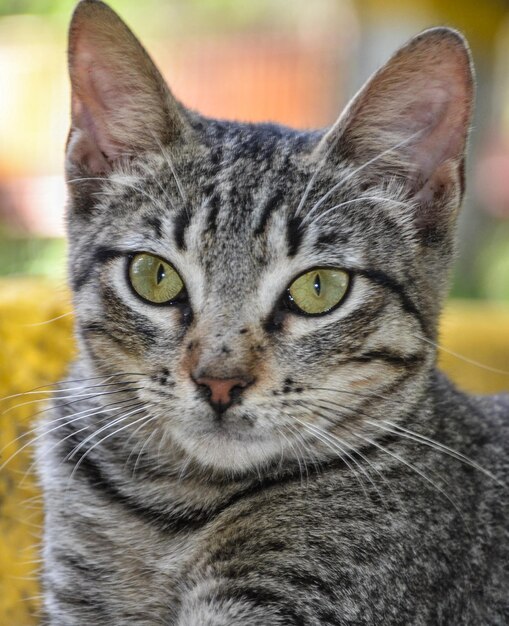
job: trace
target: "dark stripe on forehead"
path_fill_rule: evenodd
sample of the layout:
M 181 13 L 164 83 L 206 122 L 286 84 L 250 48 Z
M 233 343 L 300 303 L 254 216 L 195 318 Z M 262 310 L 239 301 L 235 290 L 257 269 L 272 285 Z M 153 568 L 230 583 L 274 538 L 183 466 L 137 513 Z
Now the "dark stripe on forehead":
M 292 257 L 296 255 L 300 246 L 302 242 L 304 231 L 303 233 L 302 222 L 299 217 L 292 216 L 288 218 L 286 236 L 287 234 L 288 252 L 288 256 Z
M 268 221 L 273 213 L 282 203 L 284 196 L 282 189 L 278 188 L 272 194 L 267 201 L 264 207 L 257 225 L 254 232 L 255 236 L 261 235 L 265 230 Z
M 145 223 L 152 228 L 155 234 L 158 238 L 162 238 L 162 224 L 161 220 L 157 217 L 153 216 L 147 216 L 145 219 Z
M 96 265 L 105 263 L 120 256 L 124 256 L 124 252 L 116 249 L 111 249 L 106 247 L 100 246 L 95 251 L 92 256 L 76 274 L 72 276 L 71 281 L 74 291 L 79 291 L 89 280 L 93 274 L 93 270 Z
M 404 287 L 400 283 L 383 272 L 379 270 L 373 270 L 367 269 L 365 270 L 356 270 L 356 273 L 366 278 L 376 284 L 388 289 L 394 293 L 399 299 L 403 309 L 408 313 L 414 316 L 418 321 L 425 335 L 428 336 L 427 327 L 426 323 L 422 314 L 407 293 Z
M 174 231 L 173 233 L 177 248 L 181 250 L 186 250 L 185 239 L 185 235 L 186 231 L 190 224 L 191 218 L 191 213 L 188 208 L 184 208 L 179 211 L 174 219 Z
M 221 202 L 219 194 L 217 191 L 214 191 L 208 199 L 209 211 L 205 228 L 205 232 L 211 233 L 215 233 L 217 229 L 217 220 L 219 212 L 221 206 Z
M 349 239 L 349 235 L 343 232 L 339 232 L 332 230 L 325 230 L 318 235 L 316 239 L 313 243 L 313 247 L 316 251 L 320 252 L 327 248 L 334 247 L 344 246 L 348 243 Z

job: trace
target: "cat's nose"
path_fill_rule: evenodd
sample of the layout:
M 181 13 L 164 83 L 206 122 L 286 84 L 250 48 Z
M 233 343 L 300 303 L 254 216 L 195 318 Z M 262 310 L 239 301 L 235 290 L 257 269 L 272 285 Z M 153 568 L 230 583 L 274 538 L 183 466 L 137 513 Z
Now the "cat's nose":
M 218 413 L 222 413 L 234 403 L 238 398 L 244 389 L 252 383 L 253 379 L 246 377 L 227 378 L 227 379 L 209 377 L 207 376 L 202 376 L 197 378 L 193 378 L 194 382 L 205 390 L 207 395 L 207 399 L 212 406 Z

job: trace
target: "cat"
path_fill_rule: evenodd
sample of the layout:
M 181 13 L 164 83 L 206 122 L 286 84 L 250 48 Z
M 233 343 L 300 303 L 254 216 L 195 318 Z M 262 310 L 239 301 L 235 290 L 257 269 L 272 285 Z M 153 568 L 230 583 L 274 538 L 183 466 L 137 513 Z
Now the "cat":
M 474 79 L 468 46 L 462 36 L 449 28 L 431 28 L 414 37 L 368 80 L 330 129 L 308 132 L 281 126 L 210 120 L 178 103 L 136 37 L 108 6 L 96 0 L 81 0 L 73 14 L 69 40 L 69 64 L 72 87 L 72 124 L 67 146 L 69 266 L 76 316 L 77 357 L 54 403 L 37 450 L 38 470 L 45 497 L 44 566 L 43 577 L 45 621 L 52 626 L 115 625 L 237 626 L 330 625 L 509 625 L 508 506 L 509 396 L 473 397 L 460 392 L 436 369 L 437 325 L 454 253 L 455 223 L 464 189 L 464 161 L 474 97 Z

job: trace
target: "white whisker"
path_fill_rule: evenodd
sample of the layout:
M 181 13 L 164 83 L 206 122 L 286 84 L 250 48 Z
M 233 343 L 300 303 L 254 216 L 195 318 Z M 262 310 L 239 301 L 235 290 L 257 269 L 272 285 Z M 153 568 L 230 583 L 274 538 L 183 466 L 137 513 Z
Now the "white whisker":
M 295 212 L 295 216 L 298 216 L 303 208 L 316 179 L 321 170 L 331 153 L 338 143 L 339 135 L 336 136 L 329 147 L 319 161 L 312 175 L 309 180 L 298 206 Z
M 61 407 L 67 406 L 76 402 L 79 400 L 84 400 L 93 399 L 104 396 L 137 391 L 143 389 L 139 387 L 122 387 L 124 388 L 114 391 L 109 391 L 94 393 L 83 390 L 83 393 L 79 394 L 64 395 L 41 398 L 17 404 L 7 409 L 0 413 L 0 417 L 5 415 L 21 407 L 37 403 L 61 400 L 70 401 L 65 404 L 57 405 Z M 44 412 L 53 408 L 51 405 Z M 33 392 L 34 394 L 40 392 Z
M 93 407 L 74 414 L 71 419 L 67 416 L 54 420 L 52 423 L 59 421 L 63 422 L 57 426 L 43 432 L 39 435 L 29 441 L 15 451 L 5 462 L 0 465 L 0 472 L 16 457 L 25 449 L 47 435 L 58 430 L 68 424 L 71 424 L 81 419 L 95 415 L 103 411 L 106 412 L 119 409 L 117 407 L 108 409 Z M 36 432 L 39 427 L 37 427 L 15 439 L 10 445 L 11 445 L 21 438 L 28 434 Z M 90 411 L 95 411 L 91 413 Z
M 356 168 L 337 183 L 322 196 L 308 212 L 307 217 L 311 215 L 337 190 L 341 187 L 349 180 L 361 171 L 387 154 L 394 151 L 410 142 L 411 141 L 420 134 L 424 132 L 424 130 L 419 130 L 395 145 L 383 151 Z
M 496 476 L 465 455 L 447 446 L 429 438 L 386 420 L 380 420 L 384 423 L 392 427 L 391 429 L 378 423 L 368 421 L 369 424 L 398 435 L 422 444 L 434 449 L 439 452 L 444 453 L 466 464 L 482 473 L 492 480 L 503 486 L 505 485 Z
M 445 347 L 440 344 L 434 342 L 426 337 L 419 335 L 413 334 L 412 336 L 434 347 L 439 350 L 467 363 L 493 373 L 509 376 L 509 371 L 496 368 L 492 367 L 470 358 L 460 354 Z
M 360 479 L 358 474 L 345 456 L 353 460 L 350 454 L 344 450 L 340 444 L 336 441 L 333 441 L 325 431 L 317 426 L 302 421 L 295 417 L 293 418 L 302 425 L 309 433 L 313 435 L 328 447 L 333 450 L 351 471 L 358 481 L 366 497 L 369 497 L 364 484 Z
M 35 327 L 45 325 L 56 321 L 66 317 L 74 315 L 73 314 L 72 310 L 68 312 L 64 313 L 51 319 L 40 322 L 28 324 L 24 324 L 20 326 L 24 328 L 27 327 Z
M 333 206 L 328 209 L 323 213 L 319 214 L 318 218 L 322 219 L 331 213 L 344 206 L 355 203 L 365 201 L 377 201 L 381 203 L 386 203 L 393 204 L 398 206 L 409 207 L 408 203 L 385 197 L 381 196 L 363 196 L 361 197 L 345 201 Z M 310 219 L 312 215 L 310 211 L 302 220 L 302 224 L 305 224 Z
M 397 454 L 388 450 L 378 443 L 370 438 L 360 434 L 351 429 L 350 432 L 356 437 L 375 447 L 388 455 L 397 460 L 417 474 L 425 481 L 429 484 L 444 497 L 448 500 L 463 519 L 463 515 L 456 503 L 445 491 L 420 470 Z
M 168 151 L 164 147 L 160 141 L 158 137 L 153 134 L 153 136 L 158 146 L 160 151 L 166 162 L 172 174 L 177 186 L 180 195 L 185 206 L 188 211 L 188 199 L 183 186 L 179 178 L 177 173 L 172 159 Z
M 94 431 L 91 435 L 87 437 L 83 440 L 66 456 L 65 460 L 70 460 L 90 441 L 102 432 L 122 421 L 134 413 L 140 410 L 144 407 L 145 403 L 143 402 L 137 402 L 133 404 L 123 408 L 128 408 L 132 410 L 122 414 L 121 416 L 115 416 L 115 419 L 104 426 Z
M 109 438 L 116 435 L 126 429 L 140 422 L 140 421 L 149 419 L 149 416 L 145 415 L 144 416 L 134 421 L 119 428 L 112 433 L 110 433 L 95 443 L 89 448 L 84 453 L 77 462 L 74 467 L 69 478 L 69 484 L 73 479 L 75 474 L 85 459 L 92 451 Z M 114 422 L 107 425 L 108 428 L 125 420 L 132 415 L 140 412 L 146 410 L 146 405 L 137 410 L 124 415 L 121 420 L 119 419 L 114 420 Z M 100 431 L 104 431 L 106 426 L 98 430 L 94 435 L 95 437 Z
M 133 477 L 135 474 L 137 469 L 142 455 L 145 449 L 151 440 L 158 431 L 158 429 L 154 429 L 150 435 L 146 439 L 137 457 L 133 470 Z M 160 417 L 160 414 L 153 416 L 147 421 L 142 423 L 142 425 L 145 425 L 156 419 Z

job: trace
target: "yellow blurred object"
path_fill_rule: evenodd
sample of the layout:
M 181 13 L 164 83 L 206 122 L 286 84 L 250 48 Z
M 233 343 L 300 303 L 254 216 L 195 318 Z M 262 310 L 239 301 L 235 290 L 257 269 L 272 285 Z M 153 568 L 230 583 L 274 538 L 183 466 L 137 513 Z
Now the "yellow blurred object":
M 444 347 L 439 352 L 439 365 L 460 388 L 475 393 L 496 393 L 500 391 L 509 391 L 509 306 L 475 301 L 450 301 L 442 316 L 440 334 L 440 345 Z
M 33 460 L 31 447 L 22 448 L 36 435 L 26 435 L 34 425 L 36 413 L 44 408 L 38 398 L 49 396 L 40 394 L 22 395 L 8 399 L 4 397 L 24 393 L 36 387 L 56 382 L 63 374 L 73 351 L 71 314 L 60 317 L 70 311 L 68 292 L 52 283 L 24 279 L 0 280 L 0 465 L 11 459 L 5 468 L 0 471 L 0 625 L 5 626 L 30 626 L 38 623 L 39 591 L 37 576 L 39 554 L 38 549 L 42 518 L 40 497 L 31 468 Z
M 12 457 L 0 477 L 0 625 L 29 626 L 36 623 L 39 603 L 37 577 L 38 542 L 42 519 L 40 498 L 30 466 L 32 461 L 30 447 L 22 448 L 36 435 L 26 435 L 35 423 L 36 413 L 44 408 L 35 394 L 0 400 L 0 464 Z M 67 290 L 56 288 L 54 283 L 22 279 L 0 281 L 0 398 L 14 394 L 22 394 L 36 387 L 53 383 L 62 376 L 74 350 L 72 338 L 72 320 Z M 442 321 L 440 364 L 460 387 L 477 392 L 493 392 L 509 389 L 509 308 L 470 302 L 453 302 L 448 305 Z M 484 368 L 468 360 L 483 363 Z M 452 353 L 461 354 L 463 358 L 454 357 Z M 493 370 L 506 370 L 506 374 Z

